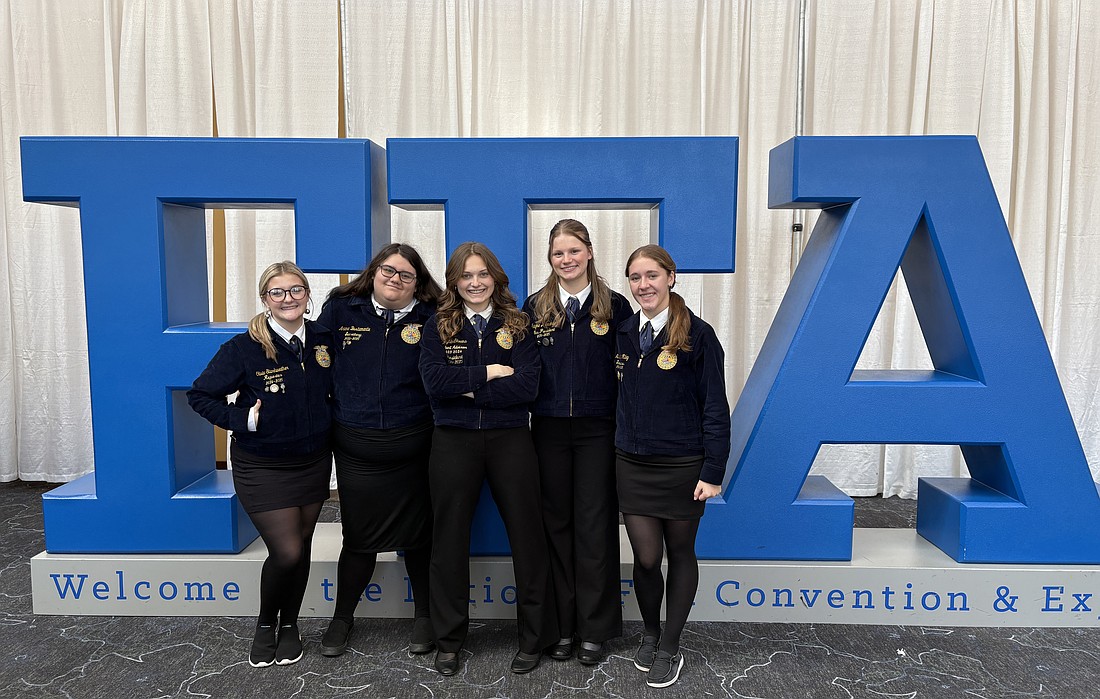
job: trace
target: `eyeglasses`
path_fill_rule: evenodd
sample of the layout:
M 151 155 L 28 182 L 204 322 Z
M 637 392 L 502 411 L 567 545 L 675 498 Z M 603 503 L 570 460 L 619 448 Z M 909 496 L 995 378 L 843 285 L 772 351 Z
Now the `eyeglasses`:
M 382 265 L 378 268 L 386 279 L 391 278 L 396 274 L 403 283 L 410 283 L 415 281 L 417 277 L 414 273 L 403 271 L 399 271 L 394 267 L 387 265 Z
M 276 302 L 282 301 L 287 294 L 292 300 L 302 300 L 308 291 L 307 287 L 300 285 L 295 285 L 288 289 L 274 288 L 267 290 L 264 294 Z

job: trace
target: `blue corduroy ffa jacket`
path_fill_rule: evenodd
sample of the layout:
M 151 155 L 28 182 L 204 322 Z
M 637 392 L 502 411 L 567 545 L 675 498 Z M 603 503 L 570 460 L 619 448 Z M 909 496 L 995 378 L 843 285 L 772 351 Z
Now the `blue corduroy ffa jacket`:
M 266 357 L 262 346 L 244 332 L 223 344 L 187 393 L 189 404 L 197 413 L 218 427 L 233 431 L 233 439 L 248 452 L 263 456 L 305 455 L 326 447 L 331 421 L 331 355 L 333 336 L 320 325 L 307 320 L 303 363 L 299 362 L 290 345 L 272 332 L 277 355 L 274 362 Z M 248 412 L 257 399 L 261 400 L 256 433 L 247 430 Z M 235 403 L 227 403 L 226 397 L 239 391 Z
M 358 428 L 386 429 L 410 426 L 426 422 L 432 418 L 431 407 L 420 376 L 419 365 L 424 326 L 435 313 L 435 305 L 418 303 L 401 319 L 388 329 L 384 318 L 378 315 L 370 298 L 353 296 L 332 298 L 326 302 L 317 321 L 331 329 L 335 339 L 332 370 L 333 376 L 334 418 L 343 425 Z
M 532 414 L 550 417 L 613 417 L 615 412 L 616 378 L 614 363 L 616 328 L 631 315 L 632 309 L 624 296 L 612 290 L 612 317 L 609 322 L 597 323 L 591 316 L 593 298 L 591 293 L 580 308 L 576 321 L 572 326 L 566 320 L 560 328 L 535 324 L 535 294 L 526 299 L 523 309 L 532 320 L 532 331 L 540 353 L 542 365 L 538 395 L 532 407 Z
M 421 351 L 420 368 L 426 390 L 431 400 L 436 425 L 475 429 L 509 428 L 529 425 L 529 408 L 538 391 L 540 362 L 537 346 L 529 328 L 522 340 L 517 340 L 504 330 L 500 319 L 494 315 L 488 323 L 484 337 L 479 339 L 476 331 L 467 318 L 456 337 L 445 343 L 440 340 L 437 325 L 438 316 L 433 316 L 425 325 Z M 514 375 L 486 381 L 488 364 L 500 364 L 514 367 Z
M 616 368 L 619 378 L 615 441 L 616 447 L 630 453 L 642 455 L 683 456 L 702 455 L 704 459 L 700 480 L 721 486 L 730 450 L 730 410 L 724 384 L 724 352 L 712 327 L 689 311 L 691 352 L 665 353 L 661 346 L 668 341 L 667 326 L 656 336 L 651 351 L 642 357 L 639 342 L 639 316 L 635 314 L 619 325 L 616 344 Z

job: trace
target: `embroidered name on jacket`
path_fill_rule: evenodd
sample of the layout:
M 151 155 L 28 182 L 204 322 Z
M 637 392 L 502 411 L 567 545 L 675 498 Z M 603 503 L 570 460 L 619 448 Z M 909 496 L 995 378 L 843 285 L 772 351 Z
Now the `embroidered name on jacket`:
M 619 381 L 621 382 L 623 377 L 623 370 L 626 364 L 630 359 L 630 355 L 623 353 L 619 353 L 614 356 L 616 374 Z
M 282 366 L 277 368 L 270 368 L 255 372 L 255 375 L 263 379 L 265 392 L 277 393 L 286 389 L 284 380 L 285 374 L 289 371 L 289 367 Z
M 361 339 L 363 334 L 371 331 L 370 327 L 350 326 L 342 326 L 337 330 L 342 334 L 342 347 L 346 348 L 352 343 Z
M 468 342 L 466 339 L 458 338 L 444 343 L 444 350 L 448 363 L 452 365 L 462 365 L 464 362 L 464 356 L 468 347 Z

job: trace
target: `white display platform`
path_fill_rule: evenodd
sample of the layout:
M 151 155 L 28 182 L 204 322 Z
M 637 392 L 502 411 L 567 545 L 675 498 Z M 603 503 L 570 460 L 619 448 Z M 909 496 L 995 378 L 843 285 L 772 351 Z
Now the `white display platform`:
M 700 585 L 691 619 L 697 621 L 735 621 L 928 625 L 941 626 L 1100 626 L 1100 566 L 958 564 L 910 529 L 854 529 L 852 561 L 700 561 Z M 149 616 L 254 616 L 258 606 L 258 576 L 266 551 L 259 539 L 238 555 L 94 555 L 41 553 L 30 560 L 34 614 Z M 471 559 L 471 616 L 475 618 L 514 618 L 515 591 L 509 557 Z M 411 595 L 401 560 L 393 553 L 380 555 L 374 578 L 356 612 L 367 617 L 412 617 Z M 314 541 L 313 563 L 302 616 L 328 617 L 332 612 L 340 537 L 339 524 L 319 524 Z M 621 529 L 622 595 L 625 619 L 639 619 L 631 581 L 631 555 L 625 532 Z

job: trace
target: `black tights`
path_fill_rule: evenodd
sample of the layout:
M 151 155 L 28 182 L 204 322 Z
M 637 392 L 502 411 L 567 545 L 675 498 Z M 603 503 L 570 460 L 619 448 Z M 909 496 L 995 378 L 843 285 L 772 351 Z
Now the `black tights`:
M 268 556 L 262 567 L 260 582 L 260 600 L 258 621 L 262 624 L 287 624 L 296 623 L 307 585 L 311 555 L 311 545 L 314 531 L 323 503 L 318 502 L 307 505 L 253 513 L 250 516 L 268 550 Z
M 372 578 L 376 563 L 376 553 L 361 553 L 342 549 L 338 562 L 336 603 L 333 618 L 352 621 L 355 609 L 364 590 Z M 431 546 L 421 548 L 406 550 L 403 557 L 414 599 L 414 615 L 419 618 L 429 616 L 428 584 L 431 555 Z
M 660 649 L 673 654 L 679 651 L 680 638 L 697 591 L 699 575 L 695 547 L 695 540 L 700 520 L 668 520 L 639 515 L 624 514 L 624 520 L 634 556 L 633 578 L 635 591 L 646 635 L 660 636 Z M 668 559 L 666 617 L 665 633 L 661 634 L 660 617 L 661 606 L 665 591 L 665 580 L 662 575 L 662 559 L 666 550 Z

